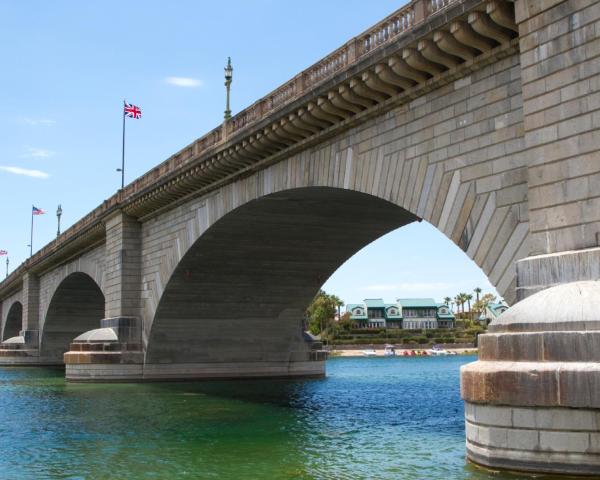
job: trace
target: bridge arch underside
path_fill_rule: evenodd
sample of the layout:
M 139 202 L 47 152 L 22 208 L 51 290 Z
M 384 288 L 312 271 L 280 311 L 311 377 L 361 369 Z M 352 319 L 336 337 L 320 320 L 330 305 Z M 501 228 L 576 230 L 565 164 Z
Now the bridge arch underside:
M 2 334 L 2 342 L 18 335 L 22 329 L 22 325 L 23 309 L 21 302 L 17 301 L 11 305 L 7 315 L 4 327 Z
M 84 273 L 77 272 L 71 274 L 64 279 L 55 291 L 50 303 L 41 332 L 40 347 L 40 355 L 44 360 L 59 364 L 64 363 L 63 354 L 69 350 L 69 345 L 74 338 L 87 331 L 98 328 L 100 321 L 104 316 L 105 306 L 105 298 L 100 288 L 90 276 Z
M 299 361 L 306 356 L 309 347 L 303 335 L 304 311 L 320 287 L 339 266 L 357 251 L 384 234 L 419 219 L 414 215 L 394 204 L 371 195 L 349 190 L 324 187 L 308 187 L 279 192 L 251 201 L 221 218 L 194 243 L 179 263 L 166 286 L 157 309 L 148 339 L 145 371 L 148 376 L 166 364 L 226 364 L 233 368 L 258 362 L 274 364 Z

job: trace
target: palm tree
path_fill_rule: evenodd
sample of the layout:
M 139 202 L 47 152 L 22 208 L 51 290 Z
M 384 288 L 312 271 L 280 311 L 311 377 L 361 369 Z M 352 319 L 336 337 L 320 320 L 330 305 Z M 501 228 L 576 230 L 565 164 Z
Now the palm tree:
M 463 318 L 464 318 L 465 310 L 464 306 L 467 301 L 467 294 L 465 293 L 460 293 L 461 299 L 461 304 L 462 308 L 461 309 L 463 314 Z
M 482 293 L 482 289 L 480 287 L 476 287 L 474 290 L 474 291 L 476 295 L 476 302 L 477 308 L 476 310 L 478 314 L 480 313 L 479 308 L 480 310 L 480 294 Z
M 469 314 L 469 318 L 472 320 L 471 304 L 470 303 L 473 298 L 474 297 L 470 294 L 465 294 L 465 300 L 467 301 L 468 305 Z
M 462 301 L 461 294 L 457 294 L 454 299 L 454 301 L 457 307 L 457 314 L 460 313 L 460 309 L 461 301 Z
M 444 302 L 446 306 L 450 306 L 450 304 L 452 299 L 449 297 L 445 297 L 444 300 Z

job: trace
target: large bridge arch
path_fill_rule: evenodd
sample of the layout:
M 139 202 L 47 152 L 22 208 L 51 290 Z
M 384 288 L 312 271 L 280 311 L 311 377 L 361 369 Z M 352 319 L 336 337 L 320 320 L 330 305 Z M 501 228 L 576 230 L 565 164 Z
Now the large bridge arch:
M 477 264 L 508 303 L 516 302 L 516 260 L 527 257 L 530 253 L 527 187 L 527 161 L 524 151 L 519 59 L 516 54 L 476 70 L 470 76 L 431 91 L 408 103 L 394 108 L 313 143 L 305 142 L 295 150 L 268 158 L 220 187 L 163 212 L 153 213 L 142 222 L 142 316 L 144 328 L 144 342 L 148 343 L 161 301 L 179 264 L 195 242 L 227 215 L 249 203 L 271 195 L 304 188 L 319 187 L 365 194 L 390 203 L 431 224 L 457 245 Z
M 92 277 L 82 272 L 75 272 L 68 275 L 57 285 L 50 300 L 40 331 L 40 356 L 46 360 L 58 363 L 63 363 L 63 354 L 68 351 L 70 342 L 80 334 L 98 327 L 100 320 L 104 317 L 105 305 L 105 297 L 100 287 Z
M 174 217 L 185 218 L 183 210 L 188 209 L 188 219 L 173 240 L 174 249 L 169 252 L 167 265 L 174 265 L 171 275 L 166 280 L 150 328 L 146 333 L 147 344 L 146 363 L 180 363 L 228 361 L 232 362 L 272 360 L 285 361 L 293 353 L 288 346 L 300 343 L 302 335 L 301 322 L 304 310 L 314 295 L 331 274 L 347 259 L 363 247 L 388 232 L 423 217 L 440 230 L 482 268 L 496 287 L 511 300 L 510 293 L 515 281 L 514 260 L 524 252 L 527 230 L 507 209 L 500 209 L 500 219 L 491 229 L 497 237 L 502 228 L 511 227 L 502 249 L 490 248 L 487 253 L 495 258 L 494 262 L 474 248 L 469 249 L 469 237 L 490 235 L 490 224 L 498 213 L 494 195 L 485 195 L 485 201 L 477 200 L 473 188 L 450 187 L 441 195 L 439 191 L 417 192 L 402 196 L 387 189 L 388 179 L 380 175 L 379 186 L 360 180 L 373 174 L 371 161 L 358 161 L 353 167 L 352 152 L 349 148 L 344 154 L 331 159 L 332 172 L 323 161 L 312 163 L 293 158 L 223 189 L 202 201 L 181 208 Z M 299 173 L 308 169 L 309 175 L 295 176 L 291 167 L 295 162 Z M 458 221 L 469 231 L 456 235 Z M 411 213 L 413 197 L 420 200 L 413 208 L 422 215 Z M 467 191 L 464 197 L 456 199 L 460 189 Z M 451 175 L 452 179 L 461 178 L 458 170 Z M 500 263 L 504 266 L 499 274 L 494 268 Z M 404 182 L 407 189 L 411 187 L 411 179 Z M 154 227 L 162 229 L 158 220 Z M 467 200 L 470 191 L 474 199 Z M 325 177 L 318 176 L 325 169 Z
M 23 307 L 21 301 L 16 301 L 8 308 L 6 318 L 3 324 L 2 335 L 2 342 L 8 339 L 19 335 L 19 333 L 22 329 L 23 321 Z

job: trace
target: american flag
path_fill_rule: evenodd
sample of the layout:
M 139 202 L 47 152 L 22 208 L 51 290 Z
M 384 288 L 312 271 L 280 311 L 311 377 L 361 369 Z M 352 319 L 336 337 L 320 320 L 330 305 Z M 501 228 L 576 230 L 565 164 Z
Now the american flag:
M 125 102 L 124 105 L 124 116 L 136 119 L 140 119 L 142 113 L 140 108 L 139 107 Z
M 32 206 L 32 215 L 41 215 L 46 213 L 45 211 L 41 209 L 34 206 Z
M 5 250 L 0 250 L 0 256 L 8 255 L 8 252 Z

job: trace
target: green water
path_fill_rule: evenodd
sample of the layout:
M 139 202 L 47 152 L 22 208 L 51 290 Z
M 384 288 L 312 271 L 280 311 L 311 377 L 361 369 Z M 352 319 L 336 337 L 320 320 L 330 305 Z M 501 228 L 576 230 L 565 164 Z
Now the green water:
M 5 479 L 193 479 L 491 479 L 526 478 L 483 472 L 465 463 L 463 409 L 459 394 L 459 367 L 473 357 L 441 358 L 339 358 L 328 361 L 326 379 L 305 381 L 284 381 L 88 385 L 66 384 L 61 371 L 36 368 L 0 368 L 0 478 Z

